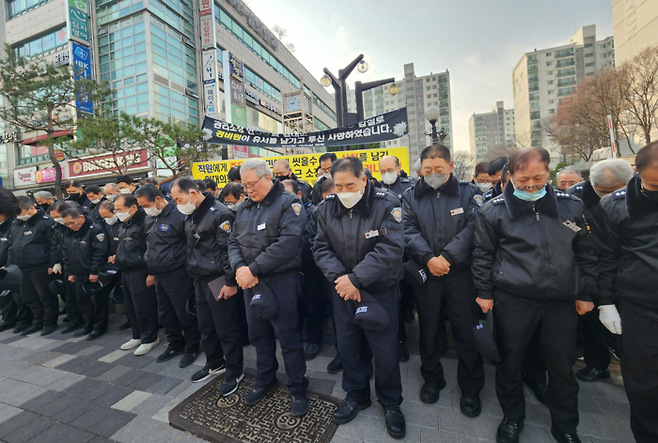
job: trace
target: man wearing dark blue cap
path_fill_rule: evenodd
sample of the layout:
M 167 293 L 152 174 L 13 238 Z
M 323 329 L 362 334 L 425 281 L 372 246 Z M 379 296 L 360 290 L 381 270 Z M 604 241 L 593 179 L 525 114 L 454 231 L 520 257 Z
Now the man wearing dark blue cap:
M 314 258 L 332 287 L 332 299 L 339 352 L 343 360 L 343 388 L 348 395 L 333 414 L 334 421 L 342 425 L 355 418 L 359 411 L 370 406 L 369 365 L 365 345 L 367 339 L 375 358 L 375 387 L 378 400 L 385 410 L 387 431 L 393 438 L 403 438 L 406 433 L 405 419 L 400 409 L 402 394 L 398 356 L 398 327 L 369 328 L 367 323 L 357 322 L 354 316 L 363 314 L 364 306 L 357 307 L 356 302 L 362 302 L 362 290 L 370 294 L 389 315 L 391 325 L 397 325 L 400 299 L 399 282 L 403 274 L 402 260 L 404 241 L 402 209 L 396 196 L 387 191 L 379 190 L 366 178 L 361 161 L 355 157 L 346 157 L 333 164 L 331 171 L 337 193 L 328 196 L 318 207 L 318 222 L 314 248 Z

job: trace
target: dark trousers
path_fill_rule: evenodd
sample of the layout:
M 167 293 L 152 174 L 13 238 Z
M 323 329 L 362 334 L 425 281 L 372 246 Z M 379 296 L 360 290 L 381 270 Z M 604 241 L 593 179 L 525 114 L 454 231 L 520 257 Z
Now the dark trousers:
M 243 372 L 243 361 L 242 336 L 239 328 L 237 307 L 238 303 L 237 294 L 229 299 L 216 300 L 207 284 L 217 277 L 198 278 L 193 281 L 197 307 L 197 319 L 200 336 L 201 346 L 205 352 L 208 366 L 213 369 L 219 367 L 226 359 L 226 378 L 238 378 Z
M 56 325 L 59 311 L 57 295 L 52 293 L 49 288 L 49 283 L 51 278 L 48 273 L 48 265 L 43 265 L 36 268 L 25 269 L 21 269 L 23 276 L 20 288 L 20 293 L 23 303 L 31 309 L 33 318 L 33 324 L 41 326 L 46 325 Z
M 244 294 L 242 289 L 238 287 L 236 295 L 234 296 L 236 300 L 236 307 L 238 319 L 238 324 L 241 336 L 241 341 L 243 346 L 249 345 L 249 338 L 248 325 L 246 315 L 246 310 L 244 298 Z
M 574 376 L 572 369 L 576 359 L 576 332 L 578 320 L 574 301 L 556 302 L 549 305 L 536 305 L 506 293 L 494 293 L 494 315 L 498 346 L 501 359 L 496 368 L 496 392 L 504 414 L 513 420 L 525 420 L 525 401 L 523 387 L 523 364 L 525 355 L 534 335 L 538 331 L 538 342 L 548 370 L 548 403 L 553 425 L 559 433 L 575 433 L 579 421 L 578 410 L 578 394 L 579 386 Z
M 20 295 L 17 291 L 10 295 L 13 297 L 15 305 L 17 310 L 16 315 L 16 323 L 17 327 L 25 327 L 32 324 L 33 319 L 32 312 L 29 306 L 24 304 Z
M 650 318 L 629 308 L 620 305 L 619 309 L 622 323 L 622 333 L 621 338 L 622 346 L 621 367 L 624 384 L 631 408 L 631 428 L 637 443 L 654 443 L 658 441 L 658 340 L 658 317 Z
M 104 288 L 96 293 L 87 295 L 83 290 L 84 283 L 88 281 L 88 275 L 75 275 L 76 280 L 75 285 L 76 290 L 75 297 L 75 303 L 79 309 L 84 323 L 83 327 L 88 330 L 94 330 L 101 333 L 107 329 L 109 310 L 109 294 L 111 287 Z
M 66 273 L 62 273 L 62 277 L 66 287 L 66 292 L 63 297 L 65 304 L 66 314 L 70 322 L 83 322 L 83 317 L 77 302 L 77 290 L 76 283 L 69 282 L 68 278 L 70 274 Z
M 193 352 L 199 350 L 200 335 L 196 318 L 188 315 L 186 309 L 187 301 L 195 295 L 193 279 L 188 276 L 184 266 L 167 273 L 155 276 L 155 287 L 158 304 L 158 316 L 160 323 L 165 329 L 169 346 L 176 349 L 185 348 L 186 352 Z
M 401 297 L 399 305 L 398 336 L 398 341 L 401 342 L 406 343 L 407 337 L 405 322 L 406 314 L 409 312 L 413 312 L 414 306 L 413 300 L 414 296 L 414 290 L 413 286 L 403 280 L 400 284 L 401 293 Z
M 278 315 L 273 319 L 268 321 L 254 315 L 250 310 L 249 305 L 254 295 L 253 289 L 244 289 L 244 297 L 249 328 L 249 336 L 251 344 L 257 349 L 257 368 L 256 385 L 260 387 L 268 386 L 275 382 L 278 365 L 276 354 L 276 338 L 279 339 L 287 375 L 289 380 L 288 385 L 291 394 L 306 392 L 309 383 L 305 376 L 306 368 L 302 337 L 299 331 L 299 320 L 297 305 L 301 290 L 298 274 L 278 281 L 267 281 L 267 285 L 276 298 L 279 308 Z
M 430 278 L 423 286 L 416 288 L 416 304 L 418 312 L 420 332 L 421 373 L 425 381 L 429 383 L 441 383 L 444 379 L 444 372 L 440 360 L 441 352 L 440 325 L 446 323 L 441 308 L 443 299 L 445 304 L 445 312 L 449 319 L 458 355 L 458 383 L 461 389 L 465 393 L 476 395 L 481 391 L 484 385 L 484 370 L 483 361 L 476 347 L 473 334 L 473 329 L 478 323 L 478 308 L 475 302 L 477 296 L 471 275 L 447 279 Z
M 145 268 L 141 268 L 129 272 L 123 269 L 122 276 L 122 286 L 126 311 L 132 330 L 132 338 L 141 340 L 142 344 L 152 343 L 156 340 L 158 332 L 158 311 L 157 300 L 154 286 L 147 287 L 146 283 L 146 279 L 149 274 Z
M 611 358 L 607 343 L 607 339 L 609 332 L 599 320 L 599 312 L 596 308 L 591 311 L 579 317 L 579 321 L 581 325 L 583 334 L 583 356 L 587 367 L 603 370 L 607 369 L 610 363 Z
M 12 325 L 16 324 L 17 320 L 18 308 L 12 293 L 9 293 L 4 296 L 0 296 L 0 313 L 2 317 L 3 322 Z
M 398 330 L 399 305 L 400 295 L 397 285 L 388 292 L 376 294 L 371 294 L 390 316 L 391 322 L 390 326 L 383 332 L 377 332 L 362 329 L 354 320 L 356 305 L 353 301 L 344 301 L 332 287 L 332 297 L 338 348 L 343 364 L 342 387 L 348 396 L 359 403 L 363 403 L 370 399 L 369 362 L 373 354 L 375 358 L 375 390 L 379 403 L 385 407 L 400 405 L 403 400 L 398 355 Z M 367 351 L 367 343 L 370 347 L 371 353 Z
M 301 290 L 300 304 L 307 315 L 306 322 L 306 328 L 307 342 L 310 344 L 320 344 L 323 340 L 323 331 L 327 300 L 325 295 L 323 282 L 325 279 L 317 267 L 315 271 L 311 270 L 300 276 Z M 301 322 L 302 317 L 300 315 L 300 328 Z
M 547 371 L 546 364 L 541 352 L 540 340 L 541 330 L 536 329 L 527 347 L 523 363 L 523 367 L 524 379 L 526 379 L 530 382 L 546 385 Z

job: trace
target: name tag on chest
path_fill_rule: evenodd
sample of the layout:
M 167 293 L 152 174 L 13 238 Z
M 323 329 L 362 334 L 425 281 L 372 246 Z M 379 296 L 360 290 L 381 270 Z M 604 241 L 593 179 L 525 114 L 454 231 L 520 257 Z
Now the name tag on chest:
M 377 230 L 372 230 L 366 233 L 365 234 L 365 238 L 368 239 L 373 238 L 379 236 L 379 231 Z
M 465 213 L 464 212 L 464 209 L 461 207 L 460 207 L 450 210 L 451 217 L 452 216 L 453 216 Z
M 570 221 L 571 220 L 567 220 L 563 222 L 563 224 L 573 231 L 576 232 L 577 232 L 581 231 L 582 227 L 581 229 L 577 224 Z
M 266 224 L 264 223 L 257 225 L 257 230 L 260 231 L 265 229 L 266 228 Z

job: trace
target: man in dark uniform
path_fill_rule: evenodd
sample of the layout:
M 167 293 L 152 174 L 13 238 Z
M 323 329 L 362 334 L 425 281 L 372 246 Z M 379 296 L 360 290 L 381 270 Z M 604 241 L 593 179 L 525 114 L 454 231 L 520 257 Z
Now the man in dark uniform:
M 332 299 L 339 351 L 343 361 L 343 388 L 348 394 L 333 415 L 334 421 L 342 425 L 355 418 L 359 411 L 370 406 L 370 384 L 365 340 L 369 343 L 375 358 L 375 385 L 377 397 L 385 412 L 387 433 L 394 438 L 403 438 L 406 432 L 405 419 L 401 410 L 402 392 L 397 350 L 397 323 L 399 312 L 399 282 L 403 275 L 402 258 L 404 248 L 403 217 L 399 201 L 391 192 L 376 189 L 366 178 L 361 161 L 355 157 L 347 157 L 333 164 L 331 172 L 337 193 L 328 196 L 318 208 L 318 222 L 314 250 L 315 260 L 332 287 Z M 351 301 L 362 302 L 362 290 L 367 293 L 389 314 L 391 325 L 382 331 L 361 328 L 355 321 L 355 304 Z
M 20 291 L 21 299 L 24 305 L 29 306 L 32 312 L 33 320 L 33 325 L 22 331 L 20 335 L 27 335 L 41 330 L 41 335 L 48 335 L 56 330 L 59 310 L 57 296 L 50 291 L 49 286 L 50 279 L 48 273 L 52 232 L 54 220 L 41 209 L 36 209 L 34 204 L 30 198 L 22 196 L 17 198 L 21 211 L 12 233 L 12 242 L 9 257 L 9 263 L 17 265 L 23 273 Z
M 155 285 L 156 294 L 158 301 L 158 317 L 167 334 L 168 348 L 157 358 L 157 362 L 164 362 L 185 353 L 178 366 L 184 368 L 194 363 L 198 355 L 200 336 L 196 319 L 188 315 L 186 308 L 190 298 L 194 297 L 194 283 L 185 270 L 186 252 L 185 215 L 176 209 L 176 202 L 167 202 L 161 192 L 153 185 L 145 185 L 137 189 L 134 194 L 147 215 L 148 232 L 147 247 L 144 260 L 148 271 L 147 284 Z
M 33 194 L 36 204 L 43 209 L 46 214 L 50 213 L 49 212 L 49 208 L 56 202 L 56 200 L 50 191 L 41 190 L 43 191 L 38 191 Z
M 413 178 L 401 176 L 401 166 L 398 158 L 394 156 L 386 156 L 380 159 L 379 166 L 382 179 L 380 183 L 380 187 L 388 190 L 397 196 L 400 201 L 402 200 L 402 194 L 408 189 L 414 186 L 415 181 Z M 398 324 L 398 351 L 400 362 L 406 362 L 410 358 L 408 349 L 406 344 L 407 338 L 405 323 L 411 323 L 415 320 L 413 299 L 414 297 L 414 289 L 412 285 L 403 279 L 400 283 L 401 287 L 400 314 Z
M 503 180 L 503 170 L 508 161 L 507 157 L 499 157 L 489 163 L 488 166 L 487 171 L 489 175 L 490 181 L 493 186 L 490 190 L 483 195 L 485 202 L 496 197 L 502 193 L 506 180 Z
M 226 377 L 219 390 L 219 395 L 226 396 L 234 392 L 243 378 L 243 361 L 242 340 L 238 320 L 235 274 L 228 261 L 228 239 L 233 227 L 234 217 L 232 211 L 222 204 L 217 202 L 211 192 L 201 193 L 195 182 L 188 178 L 182 178 L 173 183 L 171 190 L 173 199 L 177 203 L 179 211 L 186 215 L 185 229 L 187 240 L 187 257 L 186 264 L 188 274 L 195 279 L 194 284 L 197 306 L 198 325 L 201 335 L 201 342 L 207 361 L 202 369 L 193 374 L 192 382 L 200 382 L 226 369 Z M 210 287 L 217 286 L 219 290 Z
M 18 202 L 16 198 L 10 191 L 5 188 L 0 187 L 0 268 L 5 266 L 8 261 L 12 232 L 16 219 L 16 215 L 20 214 L 20 210 Z M 12 329 L 18 325 L 18 306 L 13 293 L 9 293 L 0 295 L 0 311 L 3 320 L 0 324 L 0 332 L 5 330 Z M 21 304 L 21 315 L 24 317 L 20 323 L 20 330 L 28 328 L 31 324 L 29 311 Z
M 274 162 L 273 168 L 273 172 L 275 176 L 278 180 L 282 182 L 285 180 L 292 180 L 296 182 L 304 198 L 310 200 L 312 191 L 312 187 L 306 182 L 300 179 L 293 173 L 288 160 L 282 159 Z
M 102 192 L 100 186 L 92 185 L 85 188 L 84 192 L 90 202 L 87 210 L 89 214 L 93 221 L 98 222 L 102 221 L 98 213 L 99 204 L 106 199 Z
M 448 147 L 436 144 L 425 148 L 421 154 L 422 177 L 413 189 L 404 192 L 402 203 L 405 219 L 405 249 L 418 265 L 424 266 L 429 280 L 415 290 L 419 317 L 420 335 L 421 372 L 425 381 L 420 391 L 421 401 L 431 404 L 439 400 L 440 390 L 446 386 L 443 370 L 440 360 L 439 324 L 445 322 L 441 309 L 444 299 L 446 312 L 449 318 L 459 358 L 458 371 L 458 382 L 462 392 L 460 406 L 462 413 L 470 417 L 477 417 L 481 411 L 479 394 L 484 384 L 484 370 L 482 358 L 477 351 L 472 332 L 473 327 L 478 324 L 478 309 L 475 303 L 476 293 L 470 270 L 473 236 L 474 217 L 483 200 L 480 190 L 473 184 L 459 180 L 452 175 L 453 164 Z
M 472 271 L 478 293 L 477 302 L 485 313 L 493 308 L 500 361 L 496 367 L 496 391 L 504 416 L 495 436 L 498 443 L 517 443 L 524 424 L 525 414 L 525 401 L 523 389 L 523 365 L 525 352 L 538 330 L 538 341 L 549 373 L 548 402 L 552 422 L 551 433 L 559 443 L 580 443 L 576 430 L 578 423 L 578 384 L 572 370 L 576 357 L 576 333 L 578 317 L 594 308 L 590 298 L 597 293 L 596 260 L 588 246 L 588 231 L 583 217 L 584 205 L 580 200 L 564 192 L 556 191 L 548 184 L 550 155 L 545 149 L 532 147 L 515 151 L 509 158 L 510 181 L 502 195 L 486 203 L 476 214 Z
M 131 194 L 135 191 L 136 187 L 133 178 L 129 175 L 121 175 L 116 179 L 116 183 L 120 194 L 124 195 Z
M 656 292 L 658 278 L 658 142 L 652 142 L 638 151 L 635 159 L 638 175 L 631 179 L 626 188 L 614 192 L 600 201 L 602 225 L 597 237 L 599 241 L 599 256 L 600 296 L 598 300 L 600 320 L 610 332 L 621 335 L 622 350 L 621 367 L 624 384 L 631 408 L 631 428 L 637 443 L 658 442 L 658 341 L 658 297 Z
M 76 291 L 76 302 L 84 320 L 84 324 L 82 328 L 73 333 L 74 337 L 87 336 L 88 342 L 103 335 L 107 331 L 108 315 L 108 294 L 107 290 L 102 289 L 90 295 L 87 294 L 85 285 L 89 283 L 94 284 L 99 283 L 99 271 L 107 264 L 108 244 L 107 235 L 104 229 L 91 219 L 85 216 L 77 208 L 68 208 L 61 215 L 69 231 L 64 235 L 62 260 L 69 282 L 75 283 Z
M 122 194 L 115 201 L 115 212 L 121 224 L 115 262 L 122 269 L 122 287 L 124 298 L 124 303 L 133 333 L 132 339 L 122 345 L 120 349 L 127 350 L 138 348 L 134 351 L 134 355 L 144 355 L 160 343 L 158 332 L 158 313 L 157 300 L 154 285 L 149 286 L 147 280 L 149 274 L 146 268 L 145 258 L 147 237 L 146 214 L 143 209 L 139 207 L 137 200 L 132 194 Z
M 313 188 L 310 199 L 314 205 L 318 205 L 322 200 L 322 194 L 320 188 L 323 182 L 331 177 L 330 169 L 333 163 L 337 161 L 337 157 L 335 153 L 325 153 L 320 156 L 319 160 L 321 175 L 316 183 Z
M 592 247 L 595 254 L 598 250 L 594 237 L 600 229 L 600 207 L 599 203 L 602 197 L 624 187 L 632 177 L 635 172 L 627 161 L 620 159 L 609 159 L 596 163 L 590 170 L 590 175 L 588 179 L 570 187 L 566 192 L 581 199 L 585 205 L 584 216 L 591 229 Z M 584 381 L 593 382 L 610 376 L 608 369 L 611 360 L 608 342 L 615 343 L 620 337 L 608 332 L 598 318 L 598 311 L 596 309 L 579 317 L 579 324 L 582 331 L 583 349 L 583 355 L 586 367 L 581 369 L 576 373 L 576 377 Z M 615 350 L 619 349 L 618 342 L 613 346 Z
M 65 187 L 68 197 L 65 199 L 68 201 L 72 201 L 80 205 L 80 206 L 85 212 L 91 203 L 84 192 L 82 184 L 79 180 L 71 180 L 65 183 Z
M 249 159 L 242 164 L 240 171 L 242 182 L 249 197 L 238 209 L 229 244 L 229 258 L 231 266 L 236 272 L 237 283 L 243 288 L 246 306 L 250 304 L 255 294 L 253 287 L 262 282 L 267 286 L 278 304 L 278 314 L 269 321 L 247 308 L 250 341 L 257 351 L 257 368 L 256 387 L 247 394 L 245 401 L 247 405 L 256 405 L 268 393 L 278 386 L 275 335 L 279 340 L 289 380 L 288 385 L 291 396 L 291 411 L 294 416 L 304 415 L 308 409 L 308 400 L 306 392 L 309 383 L 305 376 L 306 368 L 302 337 L 299 331 L 299 318 L 297 308 L 297 301 L 301 294 L 299 272 L 301 268 L 300 245 L 302 235 L 307 219 L 300 199 L 285 190 L 283 185 L 277 180 L 272 180 L 272 173 L 267 163 L 260 159 Z

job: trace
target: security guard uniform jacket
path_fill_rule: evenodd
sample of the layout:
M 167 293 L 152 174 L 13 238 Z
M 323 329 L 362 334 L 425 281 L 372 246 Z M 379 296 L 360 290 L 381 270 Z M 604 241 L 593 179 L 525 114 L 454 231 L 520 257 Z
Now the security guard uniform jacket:
M 9 255 L 9 251 L 11 246 L 12 234 L 16 220 L 15 218 L 9 218 L 4 221 L 0 226 L 0 267 L 5 266 L 8 262 Z
M 89 207 L 91 204 L 90 200 L 88 198 L 84 192 L 74 197 L 73 195 L 69 195 L 65 200 L 68 201 L 72 201 L 80 205 L 81 209 L 82 209 L 87 213 L 83 214 L 85 215 L 89 214 Z
M 588 235 L 586 243 L 591 253 L 595 258 L 598 253 L 598 247 L 595 232 L 600 229 L 601 209 L 599 204 L 601 199 L 594 189 L 589 179 L 584 181 L 570 187 L 565 192 L 575 196 L 582 200 L 585 206 L 584 214 L 583 215 Z
M 108 249 L 108 243 L 107 235 L 104 229 L 95 222 L 88 218 L 86 218 L 85 222 L 77 232 L 67 228 L 63 241 L 63 266 L 67 273 L 73 275 L 98 275 L 101 268 L 107 263 Z
M 309 197 L 313 204 L 317 206 L 323 199 L 322 192 L 320 191 L 321 185 L 327 178 L 323 176 L 321 176 L 315 184 L 312 189 L 310 197 Z
M 497 197 L 498 196 L 502 194 L 503 190 L 501 189 L 502 185 L 502 183 L 500 179 L 490 190 L 486 192 L 483 196 L 485 202 Z
M 165 274 L 172 271 L 185 266 L 186 260 L 186 241 L 185 222 L 186 216 L 179 211 L 174 202 L 170 202 L 163 208 L 161 213 L 155 217 L 147 217 L 151 223 L 148 223 L 147 246 L 145 257 L 147 268 L 150 274 L 155 275 Z
M 379 182 L 379 186 L 383 189 L 386 189 L 393 193 L 397 196 L 399 200 L 402 200 L 402 196 L 405 191 L 410 188 L 414 186 L 415 182 L 413 178 L 408 177 L 404 177 L 398 176 L 397 180 L 392 184 L 388 185 L 382 181 Z
M 120 221 L 116 221 L 112 226 L 103 221 L 105 231 L 108 236 L 108 255 L 115 255 L 117 250 L 120 239 L 120 231 L 122 224 Z
M 300 199 L 286 190 L 279 181 L 275 180 L 267 196 L 260 202 L 255 202 L 250 198 L 241 204 L 237 211 L 234 227 L 230 235 L 229 250 L 229 258 L 231 266 L 235 271 L 244 266 L 248 266 L 252 274 L 264 280 L 276 281 L 295 275 L 301 268 L 301 260 L 300 249 L 302 234 L 307 221 L 307 217 Z
M 641 193 L 641 179 L 636 175 L 629 182 L 627 186 L 601 199 L 602 221 L 600 231 L 596 233 L 599 243 L 600 287 L 600 296 L 599 305 L 618 304 L 658 320 L 658 222 L 658 202 L 650 199 Z
M 50 263 L 50 254 L 52 229 L 55 222 L 50 216 L 45 214 L 42 209 L 37 209 L 36 214 L 26 221 L 17 220 L 13 229 L 11 247 L 9 259 L 9 263 L 17 265 L 22 269 L 33 269 Z
M 185 225 L 187 255 L 186 268 L 189 275 L 196 278 L 225 276 L 226 286 L 236 286 L 234 271 L 229 264 L 228 255 L 228 246 L 229 236 L 233 228 L 234 220 L 234 213 L 224 205 L 217 202 L 211 192 L 205 192 L 203 201 L 192 215 L 188 216 Z
M 536 202 L 528 202 L 514 197 L 514 186 L 506 186 L 502 195 L 484 204 L 476 214 L 472 271 L 479 298 L 493 299 L 494 291 L 502 291 L 536 304 L 579 300 L 591 301 L 597 292 L 596 273 L 597 265 L 586 244 L 587 231 L 583 218 L 584 204 L 578 198 L 547 185 L 546 195 Z
M 316 233 L 316 229 L 313 224 L 315 218 L 315 223 L 317 223 L 317 217 L 315 214 L 318 208 L 309 201 L 303 201 L 303 206 L 307 217 L 307 221 L 304 227 L 304 230 L 302 234 L 301 247 L 302 267 L 302 271 L 309 268 L 309 267 L 316 268 L 315 262 L 313 258 L 312 250 L 314 243 Z
M 58 223 L 54 223 L 51 240 L 51 245 L 49 262 L 49 266 L 52 268 L 55 264 L 62 264 L 62 257 L 64 244 L 63 244 L 66 231 L 71 230 L 65 226 Z
M 87 211 L 92 219 L 93 220 L 98 223 L 103 221 L 102 217 L 99 214 L 99 207 L 102 203 L 102 202 L 108 200 L 104 197 L 102 197 L 99 202 L 95 204 L 90 201 L 89 202 L 87 209 Z
M 117 247 L 115 264 L 119 266 L 123 272 L 131 272 L 136 271 L 146 266 L 145 260 L 147 233 L 145 220 L 146 216 L 144 210 L 140 207 L 134 215 L 120 225 L 119 232 L 119 242 Z
M 329 195 L 317 208 L 318 216 L 317 231 L 313 251 L 316 263 L 328 280 L 332 283 L 341 276 L 347 275 L 354 286 L 370 293 L 383 293 L 396 286 L 403 276 L 402 256 L 404 249 L 404 234 L 402 210 L 398 199 L 390 192 L 376 188 L 368 180 L 363 197 L 352 209 L 346 209 L 335 194 Z
M 449 276 L 470 271 L 471 257 L 473 245 L 474 216 L 483 202 L 481 191 L 476 186 L 464 181 L 459 181 L 452 173 L 446 182 L 436 190 L 430 186 L 422 179 L 417 182 L 413 188 L 407 190 L 403 195 L 402 206 L 404 214 L 405 248 L 408 253 L 419 265 L 426 266 L 429 260 L 442 255 L 451 265 Z

